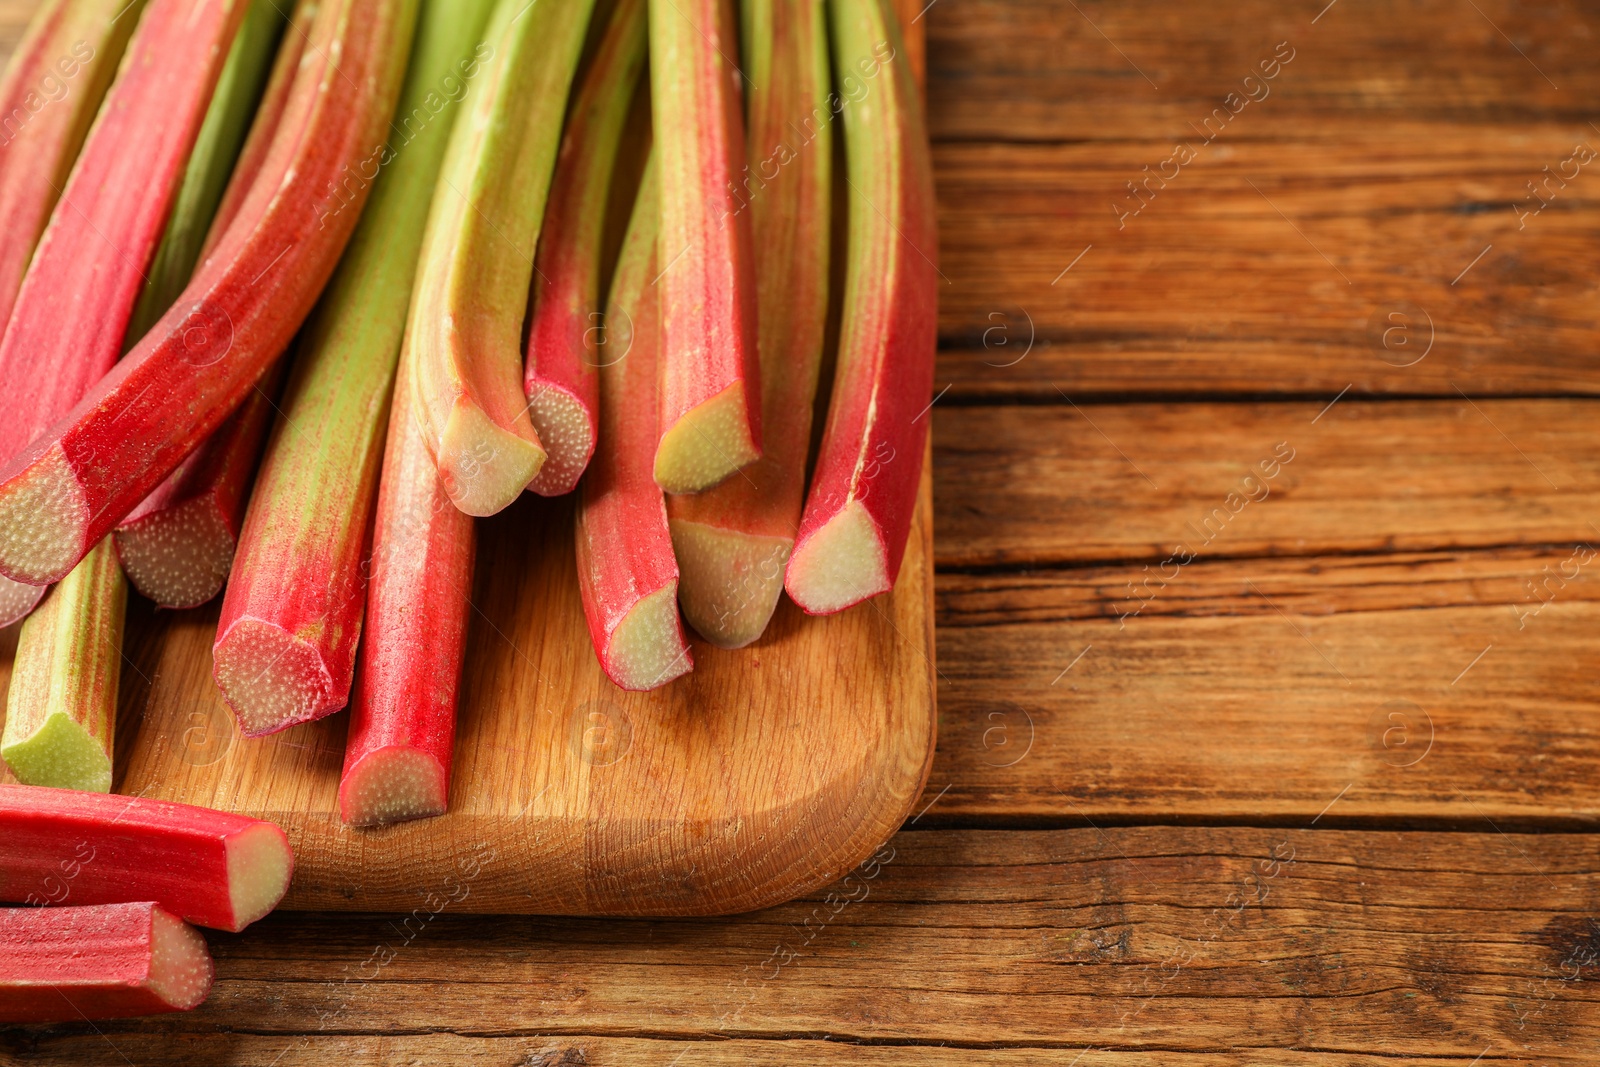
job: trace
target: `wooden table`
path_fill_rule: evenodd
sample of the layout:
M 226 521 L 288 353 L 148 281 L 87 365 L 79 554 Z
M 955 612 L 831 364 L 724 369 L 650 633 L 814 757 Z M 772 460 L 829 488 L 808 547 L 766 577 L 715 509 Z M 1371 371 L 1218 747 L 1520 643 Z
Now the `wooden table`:
M 1594 434 L 1600 231 L 1600 136 L 1599 4 L 1463 0 L 1242 0 L 1219 6 L 1101 0 L 939 0 L 927 10 L 930 109 L 941 206 L 943 276 L 935 447 L 940 746 L 920 813 L 849 884 L 751 916 L 695 921 L 277 914 L 238 936 L 210 934 L 219 977 L 209 1004 L 191 1016 L 0 1033 L 0 1062 L 71 1064 L 973 1064 L 1582 1064 L 1600 1059 L 1599 731 L 1594 710 L 1600 635 L 1600 457 Z M 9 40 L 32 2 L 6 0 Z

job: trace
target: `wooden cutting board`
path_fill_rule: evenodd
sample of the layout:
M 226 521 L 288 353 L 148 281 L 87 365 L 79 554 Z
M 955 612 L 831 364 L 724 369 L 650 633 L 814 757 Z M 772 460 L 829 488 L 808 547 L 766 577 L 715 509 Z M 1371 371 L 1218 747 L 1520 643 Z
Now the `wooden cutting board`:
M 131 596 L 117 731 L 115 791 L 220 808 L 271 820 L 288 831 L 298 861 L 286 908 L 407 911 L 449 899 L 457 911 L 640 915 L 733 913 L 778 903 L 840 878 L 897 830 L 924 786 L 935 739 L 930 474 L 925 467 L 918 513 L 894 593 L 829 618 L 809 618 L 784 599 L 763 639 L 731 653 L 692 637 L 695 671 L 653 693 L 624 693 L 605 679 L 592 652 L 578 596 L 572 541 L 573 504 L 528 496 L 480 527 L 479 557 L 448 814 L 374 831 L 346 828 L 338 817 L 337 791 L 348 724 L 347 711 L 261 739 L 242 739 L 210 676 L 219 603 L 191 611 L 160 611 Z M 8 680 L 17 627 L 0 644 L 0 687 Z
M 285 908 L 401 911 L 448 906 L 457 911 L 615 915 L 720 914 L 763 908 L 834 881 L 862 861 L 899 828 L 926 781 L 935 741 L 931 474 L 926 457 L 918 509 L 898 584 L 891 594 L 829 618 L 808 618 L 784 598 L 764 638 L 743 651 L 721 651 L 692 636 L 695 671 L 652 694 L 624 693 L 604 678 L 592 651 L 578 595 L 572 538 L 573 503 L 527 495 L 500 515 L 482 522 L 448 814 L 375 831 L 346 828 L 339 820 L 337 798 L 348 712 L 259 739 L 241 739 L 210 675 L 219 601 L 194 611 L 159 612 L 135 594 L 130 600 L 117 726 L 114 791 L 232 810 L 276 822 L 288 832 L 298 861 Z M 924 52 L 917 5 L 898 1 L 913 67 L 921 78 Z M 0 633 L 0 687 L 8 682 L 17 626 Z

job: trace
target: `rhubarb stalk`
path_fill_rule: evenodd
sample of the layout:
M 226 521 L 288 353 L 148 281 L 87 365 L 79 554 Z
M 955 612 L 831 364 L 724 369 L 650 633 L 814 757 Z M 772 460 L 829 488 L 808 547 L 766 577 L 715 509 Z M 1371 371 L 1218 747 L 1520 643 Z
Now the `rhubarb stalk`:
M 182 609 L 202 604 L 220 591 L 230 565 L 250 481 L 270 422 L 274 386 L 266 383 L 118 526 L 113 539 L 123 568 L 134 587 L 161 606 Z M 284 21 L 272 0 L 253 0 L 218 82 L 128 332 L 129 343 L 136 341 L 170 307 L 190 278 L 261 97 Z
M 414 353 L 408 344 L 402 355 L 391 414 L 375 523 L 367 617 L 339 792 L 341 816 L 347 825 L 370 826 L 442 814 L 447 807 L 459 683 L 464 655 L 475 546 L 473 519 L 452 505 L 410 406 Z
M 832 165 L 827 28 L 824 6 L 808 0 L 745 0 L 743 10 L 744 58 L 749 74 L 749 159 L 745 174 L 755 244 L 764 455 L 744 470 L 704 493 L 667 498 L 673 544 L 681 572 L 679 599 L 690 625 L 715 646 L 737 649 L 759 638 L 776 607 L 804 500 L 806 465 L 827 313 Z
M 654 462 L 655 481 L 668 493 L 687 493 L 709 488 L 761 456 L 761 444 L 755 286 L 749 214 L 742 210 L 737 184 L 745 158 L 738 71 L 726 57 L 737 50 L 731 0 L 650 0 L 650 49 L 653 125 L 660 170 L 661 202 L 660 256 L 662 377 L 659 443 Z
M 180 464 L 248 395 L 307 315 L 352 231 L 365 190 L 356 193 L 354 208 L 327 216 L 319 210 L 323 193 L 381 142 L 405 66 L 415 11 L 415 0 L 328 0 L 318 10 L 290 101 L 261 172 L 225 234 L 176 304 L 82 401 L 24 451 L 0 467 L 0 574 L 37 584 L 57 580 Z
M 456 109 L 432 109 L 446 92 L 458 99 L 473 78 L 483 76 L 480 41 L 492 0 L 427 0 L 424 7 L 394 129 L 401 132 L 376 158 L 387 161 L 351 244 L 303 337 L 276 427 L 245 519 L 214 647 L 214 676 L 246 735 L 254 736 L 338 711 L 349 699 L 365 599 L 362 568 L 395 372 L 425 222 Z
M 202 934 L 155 903 L 139 902 L 43 909 L 23 908 L 0 909 L 0 1023 L 42 1023 L 128 1017 L 189 1010 L 203 1002 L 210 991 L 215 969 Z
M 885 0 L 835 0 L 830 4 L 835 68 L 840 74 L 848 183 L 848 240 L 843 316 L 832 396 L 819 456 L 784 585 L 790 595 L 807 613 L 829 614 L 891 589 L 898 574 L 918 494 L 927 431 L 936 335 L 937 239 L 931 165 L 919 97 L 895 15 Z
M 563 137 L 538 248 L 528 331 L 524 386 L 532 422 L 548 457 L 528 488 L 550 497 L 573 490 L 595 447 L 602 241 L 606 211 L 619 144 L 646 53 L 646 0 L 619 0 L 574 102 Z
M 521 380 L 521 340 L 536 249 L 568 95 L 594 0 L 562 0 L 558 3 L 499 0 L 487 36 L 495 51 L 468 94 L 467 115 L 454 128 L 429 218 L 411 310 L 409 337 L 417 350 L 416 413 L 451 500 L 469 515 L 491 515 L 513 502 L 539 472 L 546 455 L 533 426 Z
M 8 691 L 0 756 L 20 782 L 107 793 L 112 786 L 112 751 L 127 587 L 111 544 L 102 541 L 62 582 L 58 583 L 21 628 Z
M 90 131 L 36 249 L 31 228 L 7 234 L 3 260 L 29 264 L 19 288 L 3 287 L 9 319 L 0 346 L 0 457 L 13 458 L 79 400 L 121 354 L 124 333 L 142 280 L 221 65 L 221 56 L 244 11 L 238 0 L 197 9 L 196 0 L 153 0 L 133 35 L 127 62 L 110 90 L 103 113 Z M 29 610 L 43 591 L 0 587 L 0 616 L 17 617 Z M 110 41 L 97 67 L 92 47 L 82 41 L 91 70 L 81 74 L 90 83 L 109 78 L 115 50 Z M 50 183 L 52 199 L 61 159 L 38 176 Z M 31 151 L 34 146 L 23 143 L 31 123 L 6 152 Z M 129 32 L 138 12 L 123 13 L 129 28 L 108 31 L 119 36 Z M 38 75 L 37 64 L 24 63 L 30 77 Z M 110 20 L 112 12 L 96 11 L 97 18 Z M 62 121 L 73 110 L 62 102 Z M 70 132 L 61 132 L 60 139 L 77 141 Z M 81 18 L 68 20 L 82 30 Z
M 0 900 L 18 903 L 73 903 L 98 904 L 148 900 L 197 925 L 236 932 L 273 910 L 286 891 L 293 871 L 293 854 L 282 830 L 272 823 L 207 808 L 135 797 L 0 783 Z
M 600 432 L 597 447 L 582 485 L 576 528 L 576 554 L 581 598 L 595 653 L 606 674 L 622 689 L 653 690 L 692 669 L 693 659 L 683 634 L 676 601 L 678 578 L 662 492 L 652 476 L 661 373 L 660 288 L 651 281 L 657 275 L 660 190 L 654 152 L 637 196 L 611 288 L 606 315 L 606 355 L 600 370 Z
M 0 129 L 0 324 L 8 321 L 27 266 L 138 19 L 143 0 L 49 0 L 37 11 L 0 82 Z M 9 625 L 35 608 L 46 587 L 24 584 L 0 576 L 0 626 Z

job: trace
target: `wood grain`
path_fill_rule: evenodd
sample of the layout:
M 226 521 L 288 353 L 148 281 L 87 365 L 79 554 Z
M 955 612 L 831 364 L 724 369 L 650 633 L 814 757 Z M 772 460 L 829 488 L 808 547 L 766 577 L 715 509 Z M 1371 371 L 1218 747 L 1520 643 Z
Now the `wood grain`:
M 1182 544 L 1200 558 L 1335 554 L 1565 543 L 1600 538 L 1600 456 L 1593 447 L 1594 402 L 1577 399 L 1354 402 L 1330 397 L 1305 402 L 950 407 L 934 425 L 938 556 L 940 567 L 1054 566 L 1120 560 L 1160 564 Z
M 1379 1063 L 1590 1063 L 1600 1027 L 1592 990 L 1600 949 L 1591 920 L 1600 853 L 1594 836 L 1478 833 L 1369 833 L 1320 829 L 1156 828 L 1033 832 L 951 831 L 900 833 L 874 865 L 826 893 L 745 917 L 741 922 L 482 919 L 445 913 L 432 917 L 275 915 L 237 937 L 212 937 L 219 979 L 209 1002 L 193 1015 L 65 1028 L 12 1035 L 5 1046 L 31 1063 L 119 1063 L 107 1041 L 140 1066 L 216 1060 L 258 1064 L 443 1062 L 532 1064 L 802 1062 L 1199 1064 L 1182 1050 L 1207 1052 L 1206 1063 L 1335 1065 Z

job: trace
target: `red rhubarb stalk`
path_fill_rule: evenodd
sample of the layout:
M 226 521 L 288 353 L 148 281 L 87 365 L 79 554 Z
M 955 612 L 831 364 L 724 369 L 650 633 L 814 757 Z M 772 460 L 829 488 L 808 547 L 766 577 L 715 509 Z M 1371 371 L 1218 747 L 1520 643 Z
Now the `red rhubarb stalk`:
M 138 23 L 143 0 L 47 0 L 38 10 L 8 63 L 0 89 L 0 322 L 7 322 L 34 249 L 114 74 L 130 34 Z
M 726 57 L 737 52 L 731 0 L 650 0 L 650 53 L 653 123 L 661 186 L 660 256 L 662 376 L 659 443 L 654 462 L 654 478 L 667 493 L 696 492 L 713 486 L 761 454 L 760 401 L 756 321 L 757 308 L 749 213 L 741 210 L 737 184 L 745 159 L 738 71 Z
M 546 455 L 531 421 L 522 382 L 522 333 L 536 248 L 570 88 L 592 7 L 592 0 L 562 0 L 558 3 L 499 0 L 486 35 L 495 52 L 468 93 L 468 114 L 455 125 L 428 221 L 407 334 L 417 351 L 416 412 L 451 499 L 467 514 L 490 516 L 514 501 L 538 473 Z
M 653 153 L 633 209 L 611 290 L 606 314 L 607 334 L 600 375 L 600 439 L 582 486 L 576 529 L 576 554 L 581 597 L 595 653 L 606 674 L 622 689 L 653 690 L 692 669 L 694 663 L 683 634 L 676 601 L 678 578 L 662 492 L 651 474 L 656 442 L 655 419 L 661 386 L 660 289 L 651 282 L 656 275 L 660 193 Z
M 646 0 L 619 0 L 571 110 L 557 163 L 539 243 L 528 332 L 524 386 L 531 419 L 548 457 L 528 488 L 544 496 L 562 495 L 574 489 L 595 446 L 602 245 L 606 211 L 619 144 L 646 53 Z
M 832 179 L 828 46 L 825 7 L 810 0 L 744 0 L 744 59 L 749 75 L 749 161 L 744 178 L 755 241 L 764 455 L 737 475 L 704 492 L 667 498 L 674 548 L 682 572 L 679 599 L 689 623 L 710 642 L 724 648 L 740 648 L 761 636 L 776 606 L 804 501 L 806 465 L 823 343 L 828 298 L 829 218 Z
M 937 238 L 931 166 L 919 96 L 895 15 L 885 0 L 836 0 L 830 5 L 835 66 L 849 102 L 842 102 L 849 192 L 849 229 L 842 328 L 830 407 L 812 483 L 784 583 L 790 597 L 810 614 L 831 613 L 892 589 L 900 567 L 918 493 L 926 439 L 936 338 Z M 857 97 L 851 83 L 866 93 Z
M 339 793 L 341 817 L 348 825 L 371 826 L 442 814 L 447 807 L 459 683 L 464 655 L 475 546 L 473 519 L 455 507 L 446 493 L 411 406 L 412 354 L 408 346 L 401 358 L 390 421 L 375 523 L 366 623 Z
M 18 290 L 4 289 L 10 315 L 0 347 L 0 457 L 12 458 L 75 405 L 121 354 L 125 330 L 226 52 L 245 9 L 241 0 L 205 6 L 194 0 L 153 0 L 133 35 L 128 56 L 83 147 L 36 249 L 27 233 L 31 261 L 14 246 L 7 256 L 30 264 Z M 6 617 L 25 614 L 42 592 L 0 588 Z M 5 245 L 21 245 L 22 231 L 8 236 Z M 8 154 L 30 149 L 16 142 L 5 149 Z M 99 61 L 104 68 L 113 65 L 108 55 Z M 100 71 L 81 71 L 86 80 Z M 132 23 L 137 11 L 121 16 Z M 53 169 L 43 177 L 58 181 Z
M 211 957 L 201 933 L 152 902 L 47 908 L 0 909 L 0 1023 L 41 1023 L 129 1017 L 190 1010 L 206 1000 L 215 974 Z
M 114 537 L 117 554 L 130 582 L 142 593 L 163 607 L 182 608 L 204 603 L 220 590 L 231 561 L 249 485 L 270 421 L 275 384 L 264 382 L 240 408 L 118 527 Z M 132 344 L 166 311 L 188 283 L 261 96 L 284 21 L 271 0 L 253 0 L 220 77 L 128 331 Z
M 208 258 L 230 226 L 259 177 L 271 150 L 289 103 L 318 7 L 318 0 L 298 0 L 289 16 L 272 68 L 249 130 L 207 231 L 199 258 L 202 262 Z
M 272 823 L 201 807 L 126 796 L 21 785 L 0 785 L 0 900 L 18 903 L 66 903 L 99 904 L 149 900 L 197 925 L 236 932 L 270 912 L 286 893 L 293 870 L 293 854 L 282 830 Z
M 208 602 L 220 591 L 229 574 L 257 463 L 270 425 L 282 370 L 281 360 L 238 410 L 117 526 L 114 536 L 116 552 L 129 581 L 142 594 L 164 608 L 189 608 Z
M 349 698 L 366 597 L 361 566 L 365 552 L 395 372 L 421 241 L 441 161 L 460 104 L 446 102 L 483 74 L 481 38 L 492 0 L 427 0 L 419 24 L 415 47 L 391 140 L 375 155 L 374 164 L 386 161 L 356 233 L 298 347 L 293 376 L 248 509 L 218 627 L 214 653 L 214 676 L 246 735 L 254 736 L 338 711 Z
M 120 363 L 69 413 L 0 470 L 0 574 L 38 584 L 58 579 L 175 469 L 247 396 L 299 327 L 336 263 L 356 220 L 357 210 L 337 212 L 319 229 L 319 198 L 346 169 L 359 163 L 383 137 L 404 68 L 415 11 L 414 0 L 330 0 L 319 8 L 299 78 L 260 176 L 219 244 L 176 304 Z

